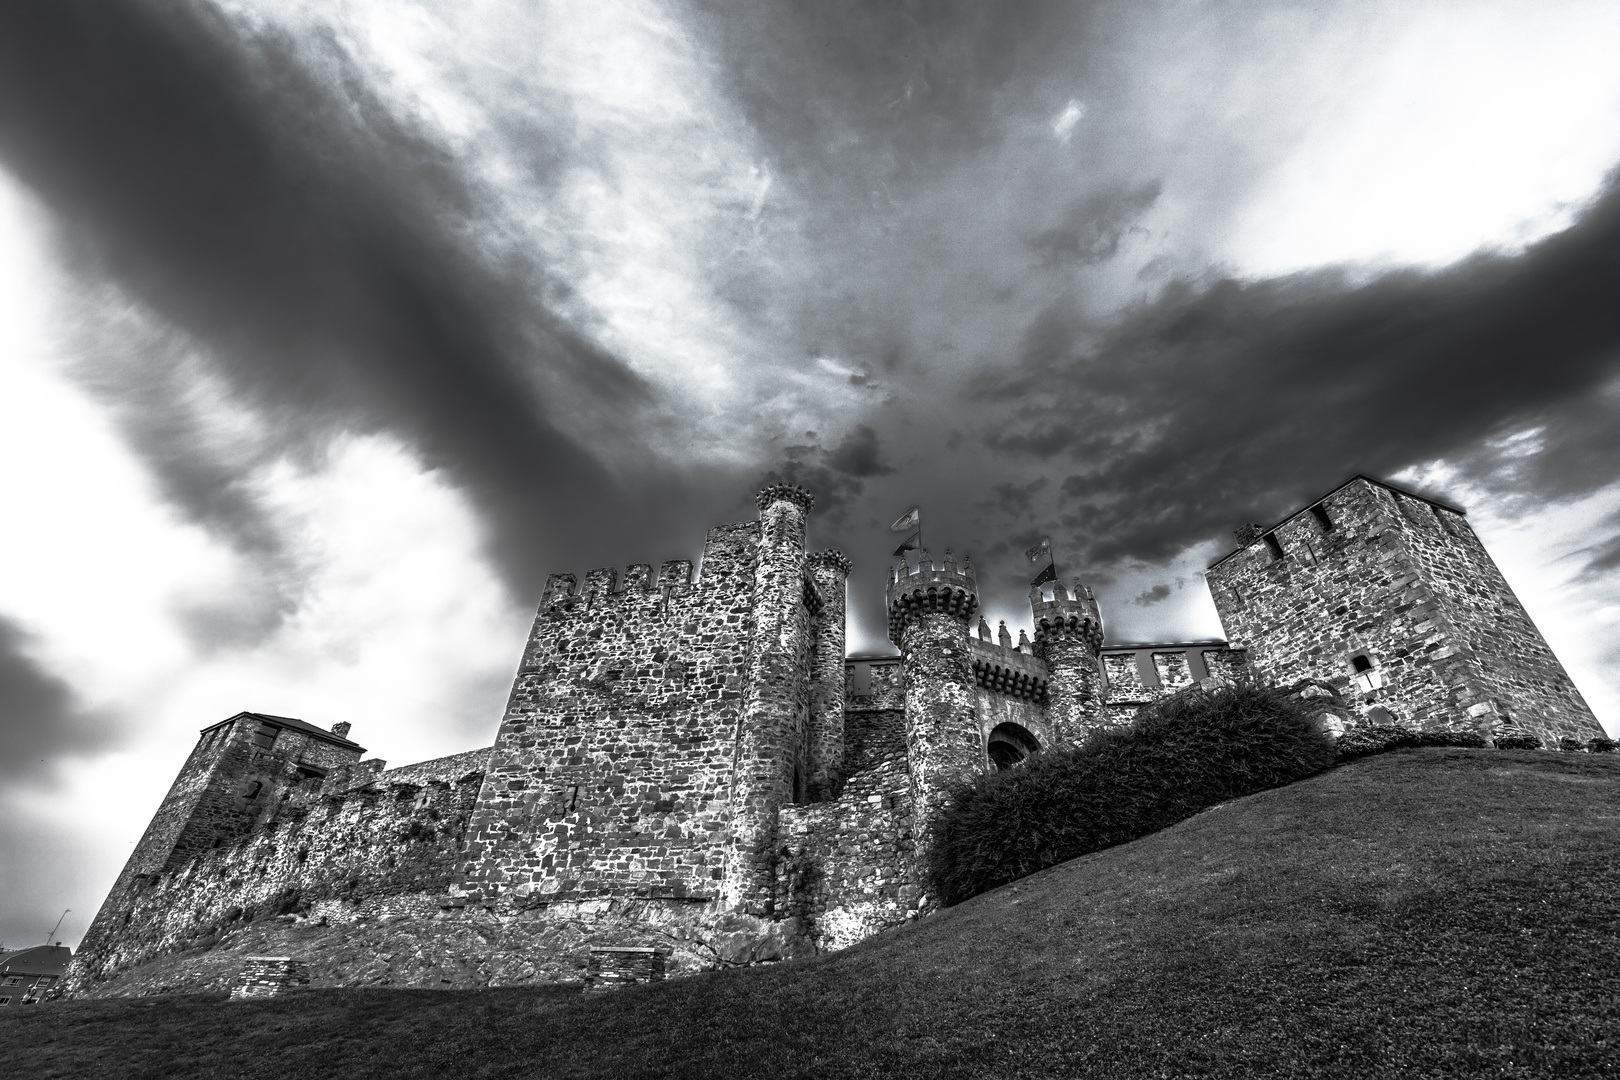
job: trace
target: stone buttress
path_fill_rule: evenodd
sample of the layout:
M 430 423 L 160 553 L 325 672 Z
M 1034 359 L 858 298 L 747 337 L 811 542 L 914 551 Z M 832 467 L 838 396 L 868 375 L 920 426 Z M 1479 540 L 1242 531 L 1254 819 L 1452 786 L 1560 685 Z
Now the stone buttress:
M 904 674 L 904 700 L 908 767 L 919 848 L 927 848 L 929 828 L 951 783 L 982 772 L 984 759 L 976 707 L 976 684 L 968 630 L 978 606 L 977 586 L 970 561 L 959 570 L 948 549 L 943 564 L 935 567 L 926 551 L 920 551 L 916 570 L 904 564 L 894 570 L 887 591 L 889 638 L 901 649 Z
M 1105 708 L 1105 689 L 1099 660 L 1104 632 L 1097 602 L 1089 589 L 1076 579 L 1072 598 L 1059 580 L 1053 583 L 1053 598 L 1045 599 L 1040 586 L 1031 591 L 1030 600 L 1035 628 L 1035 653 L 1045 661 L 1049 674 L 1046 720 L 1059 744 L 1078 745 L 1093 731 L 1112 725 Z
M 759 491 L 760 536 L 753 578 L 754 626 L 736 738 L 736 763 L 731 798 L 731 824 L 720 897 L 725 908 L 755 915 L 768 914 L 774 905 L 775 842 L 780 807 L 803 795 L 806 773 L 805 748 L 810 706 L 811 617 L 823 603 L 808 573 L 805 537 L 813 496 L 798 486 L 777 484 Z

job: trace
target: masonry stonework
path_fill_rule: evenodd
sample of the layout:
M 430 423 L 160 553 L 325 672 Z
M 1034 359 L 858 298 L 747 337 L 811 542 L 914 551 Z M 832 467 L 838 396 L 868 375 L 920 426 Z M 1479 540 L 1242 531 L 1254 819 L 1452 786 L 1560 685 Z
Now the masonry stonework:
M 80 946 L 66 984 L 76 994 L 145 993 L 156 987 L 229 988 L 242 967 L 231 942 L 257 942 L 258 952 L 308 948 L 311 985 L 463 986 L 588 979 L 627 957 L 679 974 L 837 950 L 932 910 L 917 872 L 932 826 L 955 784 L 1129 721 L 1141 707 L 1211 680 L 1317 681 L 1355 704 L 1337 723 L 1383 722 L 1584 740 L 1602 730 L 1458 510 L 1360 476 L 1274 526 L 1242 529 L 1239 549 L 1209 569 L 1208 584 L 1230 641 L 1106 644 L 1097 601 L 1080 581 L 1030 593 L 1033 638 L 978 620 L 979 592 L 972 562 L 922 553 L 891 571 L 886 597 L 893 654 L 845 655 L 845 590 L 852 563 L 840 552 L 810 550 L 810 493 L 779 484 L 758 493 L 758 519 L 710 529 L 698 568 L 683 559 L 548 579 L 492 746 L 391 770 L 349 739 L 347 722 L 326 730 L 296 719 L 246 712 L 205 728 Z
M 1362 719 L 1426 729 L 1467 729 L 1486 735 L 1531 734 L 1552 745 L 1563 736 L 1585 741 L 1604 732 L 1459 510 L 1360 475 L 1269 529 L 1251 525 L 1239 533 L 1240 548 L 1210 567 L 1207 582 L 1231 644 L 1248 650 L 1256 667 L 1280 683 L 1318 678 L 1356 702 Z

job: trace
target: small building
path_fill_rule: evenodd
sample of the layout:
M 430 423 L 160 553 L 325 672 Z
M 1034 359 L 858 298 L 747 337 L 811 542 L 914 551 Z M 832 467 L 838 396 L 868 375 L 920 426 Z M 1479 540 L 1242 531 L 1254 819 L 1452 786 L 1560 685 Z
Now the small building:
M 16 951 L 0 953 L 0 1007 L 35 1004 L 48 994 L 62 979 L 72 958 L 72 951 L 59 943 L 42 945 Z

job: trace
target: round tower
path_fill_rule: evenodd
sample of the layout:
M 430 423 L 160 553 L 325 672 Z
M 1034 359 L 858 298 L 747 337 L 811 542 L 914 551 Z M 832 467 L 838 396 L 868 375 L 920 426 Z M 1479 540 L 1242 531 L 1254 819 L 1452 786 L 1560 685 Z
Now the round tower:
M 822 606 L 812 619 L 813 653 L 810 683 L 807 796 L 812 802 L 834 798 L 840 781 L 844 752 L 844 721 L 846 674 L 845 603 L 847 578 L 852 568 L 850 560 L 837 548 L 810 554 L 806 560 Z
M 978 730 L 975 681 L 969 648 L 969 626 L 979 604 L 971 562 L 959 570 L 948 549 L 943 564 L 935 567 L 926 551 L 921 551 L 915 571 L 904 563 L 893 572 L 887 594 L 890 639 L 902 650 L 908 767 L 919 848 L 926 849 L 933 820 L 948 785 L 982 771 L 983 754 Z
M 806 576 L 805 527 L 814 496 L 797 485 L 776 484 L 759 491 L 760 532 L 753 586 L 754 627 L 739 722 L 731 806 L 731 827 L 721 883 L 721 902 L 729 909 L 756 915 L 769 915 L 774 895 L 775 840 L 780 806 L 802 791 L 806 772 L 804 752 L 809 706 L 809 677 L 812 648 L 811 615 L 821 602 Z
M 1091 591 L 1076 578 L 1072 598 L 1059 581 L 1054 583 L 1054 597 L 1047 601 L 1040 586 L 1031 590 L 1030 599 L 1035 629 L 1034 652 L 1047 663 L 1050 679 L 1047 690 L 1047 717 L 1053 733 L 1064 745 L 1078 745 L 1093 731 L 1108 725 L 1104 704 L 1105 694 L 1100 662 L 1103 628 L 1099 607 Z

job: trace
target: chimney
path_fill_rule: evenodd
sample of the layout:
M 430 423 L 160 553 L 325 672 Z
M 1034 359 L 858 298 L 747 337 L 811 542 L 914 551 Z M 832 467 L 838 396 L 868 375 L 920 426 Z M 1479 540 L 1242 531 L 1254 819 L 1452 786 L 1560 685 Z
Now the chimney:
M 330 727 L 333 734 L 340 738 L 347 738 L 352 726 L 350 722 L 337 722 Z

